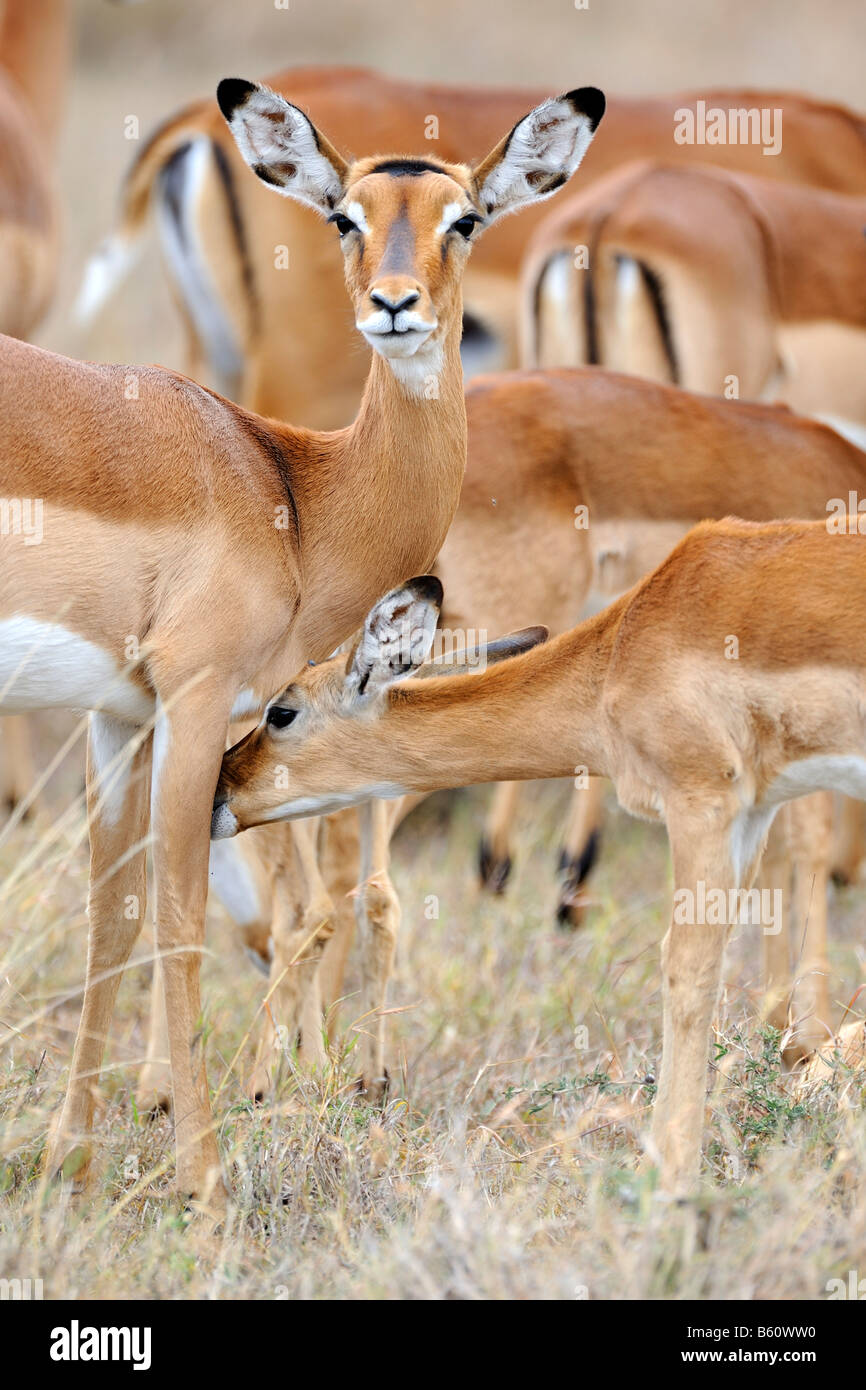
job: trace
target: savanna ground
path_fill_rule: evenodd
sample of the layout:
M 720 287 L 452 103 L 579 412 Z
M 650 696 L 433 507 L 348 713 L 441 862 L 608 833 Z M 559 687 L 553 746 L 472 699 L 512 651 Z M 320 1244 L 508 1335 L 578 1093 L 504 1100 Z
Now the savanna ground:
M 659 943 L 668 911 L 669 874 L 662 832 L 621 817 L 611 822 L 587 927 L 572 937 L 553 928 L 553 874 L 566 797 L 564 787 L 531 787 L 517 828 L 515 877 L 503 899 L 481 898 L 475 886 L 475 852 L 485 791 L 438 798 L 418 811 L 398 835 L 393 875 L 403 903 L 403 924 L 391 1000 L 391 1100 L 382 1113 L 356 1099 L 350 1031 L 329 1075 L 305 1079 L 284 1059 L 282 1077 L 265 1107 L 252 1108 L 244 1089 L 252 1057 L 246 1038 L 265 993 L 263 979 L 247 965 L 218 906 L 211 913 L 204 981 L 209 1073 L 235 1207 L 221 1238 L 189 1226 L 171 1188 L 171 1123 L 138 1115 L 131 1098 L 143 1053 L 149 979 L 146 939 L 124 983 L 98 1099 L 94 1190 L 75 1208 L 44 1184 L 38 1161 L 66 1082 L 84 970 L 86 868 L 79 745 L 40 817 L 0 842 L 0 1277 L 42 1278 L 45 1298 L 824 1298 L 828 1279 L 866 1271 L 866 1126 L 860 1077 L 838 1070 L 803 1099 L 780 1069 L 775 1038 L 758 1028 L 759 941 L 744 931 L 728 952 L 701 1195 L 686 1209 L 663 1201 L 638 1166 L 660 1048 Z M 38 341 L 76 356 L 182 365 L 180 338 L 152 248 L 91 336 L 75 328 L 69 312 L 85 258 L 110 225 L 119 181 L 137 146 L 124 137 L 135 114 L 142 137 L 180 104 L 207 93 L 228 73 L 258 76 L 294 62 L 366 63 L 396 73 L 457 82 L 549 84 L 551 92 L 590 82 L 620 94 L 747 84 L 795 89 L 861 105 L 866 10 L 858 0 L 816 6 L 803 0 L 732 0 L 723 8 L 690 0 L 594 0 L 580 11 L 568 0 L 443 0 L 406 6 L 405 0 L 292 0 L 287 11 L 266 0 L 152 0 L 132 8 L 78 0 L 79 38 L 60 164 L 64 203 L 64 247 L 57 301 Z M 834 894 L 831 937 L 832 994 L 844 1005 L 864 977 L 864 889 Z M 43 720 L 45 758 L 61 737 L 52 720 Z M 343 1018 L 354 1019 L 351 976 Z
M 393 875 L 404 906 L 398 964 L 391 995 L 390 1098 L 383 1112 L 366 1106 L 354 1093 L 353 1023 L 358 1017 L 355 971 L 347 979 L 346 1027 L 326 1075 L 309 1077 L 284 1054 L 273 1093 L 258 1107 L 246 1097 L 253 1052 L 246 1038 L 268 987 L 244 958 L 222 909 L 213 909 L 203 974 L 210 1084 L 235 1206 L 221 1238 L 190 1227 L 171 1186 L 172 1132 L 168 1118 L 138 1115 L 132 1096 L 144 1049 L 150 969 L 145 939 L 125 981 L 98 1099 L 93 1189 L 75 1206 L 45 1183 L 38 1161 L 67 1077 L 85 948 L 85 862 L 80 811 L 61 830 L 50 816 L 23 830 L 3 850 L 0 1016 L 5 1031 L 0 1095 L 0 1273 L 42 1279 L 45 1298 L 810 1299 L 826 1297 L 826 1281 L 862 1267 L 866 1240 L 866 1075 L 838 1066 L 804 1098 L 780 1068 L 776 1035 L 757 1024 L 759 941 L 745 928 L 729 952 L 717 1032 L 701 1194 L 684 1208 L 663 1199 L 639 1161 L 660 1049 L 659 941 L 668 907 L 667 851 L 661 831 L 620 816 L 612 817 L 588 923 L 577 935 L 554 928 L 552 874 L 565 805 L 565 787 L 532 785 L 521 808 L 515 879 L 502 899 L 482 897 L 475 885 L 474 848 L 486 791 L 440 797 L 420 808 L 399 833 Z M 835 895 L 831 952 L 834 998 L 847 1002 L 862 975 L 864 889 L 847 889 Z

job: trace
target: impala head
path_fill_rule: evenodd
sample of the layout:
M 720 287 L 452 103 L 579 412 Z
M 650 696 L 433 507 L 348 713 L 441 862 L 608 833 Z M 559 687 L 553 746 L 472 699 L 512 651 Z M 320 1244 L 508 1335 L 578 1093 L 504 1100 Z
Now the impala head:
M 218 86 L 218 101 L 243 156 L 256 175 L 277 192 L 309 205 L 334 224 L 344 253 L 346 278 L 358 328 L 377 353 L 392 362 L 439 351 L 450 328 L 459 333 L 462 273 L 472 240 L 494 219 L 552 195 L 576 171 L 604 111 L 604 96 L 594 88 L 584 88 L 547 101 L 528 114 L 478 166 L 446 163 L 433 153 L 424 157 L 375 157 L 349 162 L 340 155 L 303 112 L 269 89 L 240 79 L 224 79 Z
M 373 606 L 352 649 L 304 670 L 270 702 L 258 727 L 225 754 L 215 797 L 211 830 L 212 838 L 226 838 L 257 824 L 325 813 L 378 796 L 400 795 L 402 786 L 382 779 L 377 765 L 401 754 L 391 743 L 387 720 L 396 684 L 410 677 L 444 676 L 456 682 L 468 671 L 518 655 L 546 639 L 547 629 L 539 627 L 524 630 L 442 663 L 429 661 L 442 599 L 442 584 L 434 576 L 420 576 L 394 589 Z

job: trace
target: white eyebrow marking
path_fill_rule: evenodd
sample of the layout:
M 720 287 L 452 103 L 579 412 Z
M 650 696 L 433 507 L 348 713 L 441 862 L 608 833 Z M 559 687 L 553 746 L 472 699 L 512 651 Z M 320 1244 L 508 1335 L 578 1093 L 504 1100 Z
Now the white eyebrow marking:
M 347 210 L 347 215 L 362 232 L 369 233 L 369 227 L 367 223 L 362 205 L 356 201 L 348 203 Z
M 445 205 L 442 215 L 442 219 L 436 229 L 436 234 L 441 235 L 445 233 L 460 216 L 462 211 L 462 205 L 458 202 L 452 202 Z

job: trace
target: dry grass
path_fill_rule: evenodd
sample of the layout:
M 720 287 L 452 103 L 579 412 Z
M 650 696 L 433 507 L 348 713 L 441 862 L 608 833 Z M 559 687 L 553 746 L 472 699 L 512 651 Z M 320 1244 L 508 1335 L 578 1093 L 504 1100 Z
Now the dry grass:
M 60 1103 L 68 1065 L 84 956 L 85 857 L 76 816 L 36 870 L 25 859 L 53 823 L 20 829 L 2 852 L 4 873 L 25 867 L 3 910 L 0 1088 L 0 1275 L 43 1278 L 45 1297 L 148 1298 L 822 1298 L 827 1280 L 859 1267 L 866 1244 L 866 1077 L 840 1063 L 802 1097 L 780 1072 L 775 1039 L 755 1027 L 756 940 L 741 939 L 730 951 L 718 1040 L 719 1066 L 709 1108 L 703 1188 L 691 1207 L 666 1204 L 637 1164 L 659 1049 L 658 944 L 667 879 L 664 841 L 656 830 L 622 818 L 612 821 L 592 919 L 583 933 L 566 937 L 552 929 L 550 875 L 563 806 L 562 789 L 537 785 L 528 793 L 518 834 L 518 877 L 505 898 L 491 902 L 475 890 L 472 867 L 482 792 L 439 798 L 421 809 L 400 834 L 394 870 L 405 913 L 392 1000 L 392 1098 L 380 1113 L 354 1097 L 351 1027 L 325 1077 L 303 1077 L 287 1056 L 267 1106 L 253 1108 L 243 1094 L 252 1048 L 229 1069 L 265 991 L 263 979 L 243 964 L 226 921 L 214 911 L 204 969 L 209 1068 L 222 1148 L 236 1203 L 221 1239 L 189 1226 L 171 1190 L 171 1124 L 137 1115 L 131 1096 L 142 1054 L 149 971 L 145 963 L 129 971 L 99 1092 L 96 1170 L 92 1194 L 74 1207 L 41 1180 L 39 1160 L 51 1114 Z M 851 994 L 862 971 L 862 937 L 855 934 L 863 892 L 851 889 L 834 903 L 832 962 L 838 998 Z M 424 915 L 431 893 L 438 898 L 439 919 Z

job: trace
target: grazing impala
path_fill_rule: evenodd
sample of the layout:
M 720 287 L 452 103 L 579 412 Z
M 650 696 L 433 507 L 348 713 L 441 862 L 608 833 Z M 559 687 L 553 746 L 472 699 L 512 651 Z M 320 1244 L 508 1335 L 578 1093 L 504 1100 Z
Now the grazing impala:
M 141 925 L 124 911 L 130 897 L 144 901 L 144 840 L 149 820 L 154 838 L 157 940 L 164 973 L 180 1188 L 220 1200 L 223 1190 L 203 1071 L 192 1066 L 207 878 L 209 812 L 230 718 L 255 712 L 299 663 L 326 655 L 356 627 L 374 594 L 436 556 L 458 500 L 465 463 L 466 429 L 460 360 L 461 278 L 471 238 L 487 222 L 552 193 L 576 168 L 603 113 L 603 96 L 591 88 L 546 101 L 522 120 L 477 167 L 391 156 L 347 163 L 299 110 L 266 89 L 234 78 L 220 84 L 219 101 L 240 149 L 258 177 L 282 194 L 303 200 L 335 223 L 343 246 L 347 284 L 358 327 L 375 352 L 356 423 L 330 435 L 263 420 L 169 372 L 77 364 L 7 339 L 2 342 L 3 485 L 9 493 L 44 499 L 44 541 L 39 545 L 3 543 L 1 677 L 4 708 L 81 707 L 93 709 L 88 751 L 88 801 L 91 830 L 90 942 L 84 1004 L 67 1097 L 49 1157 L 52 1168 L 84 1170 L 93 1093 L 121 971 Z
M 119 229 L 96 258 L 81 303 L 91 314 L 130 262 L 153 204 L 167 273 L 185 320 L 189 344 L 186 368 L 255 411 L 324 428 L 338 427 L 352 418 L 363 383 L 363 362 L 352 350 L 349 324 L 343 320 L 341 285 L 316 222 L 303 209 L 268 200 L 263 189 L 247 178 L 213 101 L 192 104 L 166 122 L 145 146 L 129 171 L 123 195 Z M 767 159 L 760 143 L 675 143 L 676 112 L 695 109 L 697 97 L 680 94 L 614 100 L 581 177 L 592 180 L 624 162 L 647 157 L 714 164 L 846 193 L 866 194 L 866 135 L 862 119 L 842 108 L 794 94 L 731 90 L 703 94 L 707 105 L 743 113 L 760 107 L 780 110 L 784 131 L 782 149 Z M 482 153 L 521 113 L 542 99 L 542 92 L 410 82 L 360 69 L 317 67 L 279 72 L 267 83 L 322 123 L 340 145 L 369 148 L 425 148 L 437 160 L 457 160 L 468 150 Z M 518 280 L 521 257 L 538 216 L 531 212 L 518 222 L 503 223 L 485 240 L 466 275 L 464 359 L 475 371 L 517 365 Z
M 614 172 L 546 218 L 528 246 L 524 285 L 528 321 L 526 359 L 539 365 L 599 364 L 704 391 L 750 399 L 776 398 L 804 413 L 836 417 L 866 435 L 866 199 L 711 167 L 640 163 Z M 587 246 L 587 266 L 575 268 L 574 247 Z
M 678 1192 L 693 1180 L 699 1160 L 707 1069 L 707 1037 L 716 1005 L 728 928 L 742 917 L 770 824 L 783 802 L 817 789 L 837 789 L 866 800 L 866 675 L 860 638 L 866 622 L 866 536 L 829 533 L 825 522 L 754 524 L 731 520 L 698 525 L 653 573 L 613 604 L 566 634 L 486 669 L 408 681 L 430 653 L 442 589 L 429 575 L 405 584 L 375 604 L 351 653 L 306 670 L 272 699 L 259 726 L 225 755 L 213 807 L 212 836 L 226 838 L 249 826 L 326 812 L 384 794 L 393 796 L 491 780 L 567 776 L 580 766 L 613 779 L 620 802 L 631 813 L 666 823 L 673 858 L 674 910 L 662 951 L 664 1010 L 662 1067 L 651 1135 L 666 1188 Z M 544 630 L 515 638 L 518 649 L 539 640 Z
M 555 635 L 567 630 L 594 595 L 621 592 L 658 563 L 687 528 L 704 517 L 723 517 L 736 507 L 750 521 L 795 514 L 805 519 L 826 517 L 828 500 L 866 492 L 866 454 L 824 425 L 798 417 L 782 407 L 724 401 L 593 368 L 503 373 L 476 381 L 466 393 L 470 453 L 458 510 L 434 568 L 447 590 L 442 625 L 449 631 L 501 633 L 541 616 Z M 275 921 L 271 975 L 273 1016 L 294 1037 L 300 1024 L 302 1056 L 321 1061 L 321 1028 L 310 1030 L 299 1022 L 317 1015 L 296 975 L 316 988 L 310 963 L 322 953 L 320 991 L 325 1008 L 342 994 L 342 969 L 357 916 L 364 983 L 361 1013 L 379 1018 L 362 1032 L 359 1050 L 363 1088 L 371 1097 L 381 1093 L 385 1072 L 382 1011 L 400 918 L 387 878 L 387 829 L 381 819 L 376 824 L 374 880 L 354 897 L 354 914 L 342 901 L 358 857 L 354 811 L 339 832 L 342 860 L 322 867 L 335 910 L 321 913 L 322 889 L 317 883 L 316 913 L 330 918 L 335 934 L 304 945 L 312 923 L 302 913 L 288 926 L 283 906 L 290 898 L 291 854 L 271 832 L 257 845 L 258 832 L 238 844 L 245 865 L 222 862 L 215 887 L 259 952 L 272 914 Z M 813 1018 L 801 1025 L 802 1041 L 824 1040 L 832 1014 L 824 947 L 825 906 L 816 890 L 811 903 L 803 973 L 814 972 Z M 783 937 L 766 937 L 770 978 L 778 982 Z M 509 847 L 495 841 L 486 852 L 504 878 Z M 800 833 L 798 867 L 813 863 L 816 846 Z M 280 877 L 273 901 L 267 875 Z M 587 789 L 575 793 L 577 804 L 591 797 Z M 789 809 L 797 818 L 806 798 Z

